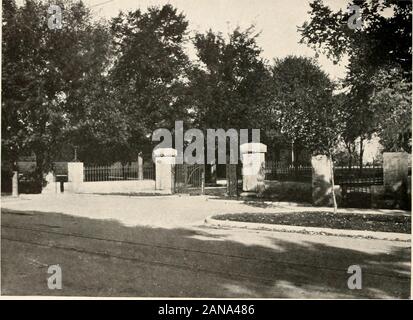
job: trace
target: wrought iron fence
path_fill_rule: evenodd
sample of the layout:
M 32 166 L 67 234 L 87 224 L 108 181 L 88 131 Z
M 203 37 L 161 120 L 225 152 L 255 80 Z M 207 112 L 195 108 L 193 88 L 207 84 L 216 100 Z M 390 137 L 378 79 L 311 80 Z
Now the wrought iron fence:
M 311 182 L 312 176 L 312 170 L 311 166 L 299 165 L 297 166 L 281 164 L 271 161 L 267 161 L 265 165 L 265 179 L 268 180 L 291 181 L 306 182 Z
M 383 168 L 380 166 L 364 166 L 360 171 L 360 167 L 353 167 L 350 169 L 347 167 L 335 167 L 334 172 L 335 184 L 341 186 L 343 205 L 346 207 L 352 207 L 367 208 L 371 207 L 371 194 L 373 185 L 383 185 Z
M 374 185 L 379 185 L 383 184 L 383 167 L 379 166 L 364 166 L 360 171 L 360 167 L 353 167 L 350 169 L 347 167 L 334 167 L 334 175 L 335 183 L 339 185 L 367 186 Z
M 84 182 L 101 181 L 112 181 L 135 180 L 155 180 L 155 171 L 153 166 L 144 165 L 141 172 L 138 164 L 129 164 L 127 165 L 98 166 L 84 166 Z
M 155 180 L 155 168 L 154 164 L 144 164 L 143 167 L 143 179 L 146 180 Z
M 364 185 L 379 185 L 383 184 L 383 168 L 380 166 L 375 166 L 365 165 L 361 171 L 359 167 L 353 167 L 351 168 L 339 166 L 334 168 L 334 176 L 335 184 L 340 185 L 355 185 L 359 186 Z M 281 164 L 268 160 L 265 165 L 265 178 L 269 180 L 290 181 L 311 182 L 312 178 L 312 167 L 308 165 L 299 165 L 297 166 Z

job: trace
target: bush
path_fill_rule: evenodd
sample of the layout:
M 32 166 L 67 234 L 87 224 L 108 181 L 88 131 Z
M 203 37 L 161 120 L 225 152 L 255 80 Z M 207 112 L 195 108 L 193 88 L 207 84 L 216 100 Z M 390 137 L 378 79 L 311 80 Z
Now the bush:
M 283 181 L 266 181 L 265 186 L 265 190 L 263 193 L 263 198 L 270 198 L 279 201 L 306 202 L 311 203 L 312 201 L 312 184 L 303 182 Z
M 29 172 L 31 173 L 25 173 L 19 176 L 19 193 L 28 194 L 34 194 L 41 193 L 42 189 L 42 181 L 39 181 L 34 172 Z

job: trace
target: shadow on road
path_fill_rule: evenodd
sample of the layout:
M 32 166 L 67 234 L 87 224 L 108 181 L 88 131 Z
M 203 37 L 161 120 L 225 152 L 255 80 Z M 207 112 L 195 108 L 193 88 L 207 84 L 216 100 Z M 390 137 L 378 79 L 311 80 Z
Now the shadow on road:
M 395 242 L 381 242 L 376 240 L 317 237 L 305 235 L 258 233 L 253 232 L 202 228 L 190 228 L 166 229 L 141 226 L 127 227 L 114 220 L 97 220 L 55 213 L 34 213 L 23 215 L 19 212 L 2 210 L 2 295 L 56 295 L 101 296 L 190 297 L 262 297 L 285 298 L 347 298 L 354 297 L 367 298 L 408 298 L 410 293 L 410 248 L 408 244 Z M 61 265 L 63 277 L 63 290 L 51 290 L 47 288 L 48 266 L 56 264 Z M 347 285 L 348 267 L 357 264 L 363 269 L 361 290 L 350 290 Z

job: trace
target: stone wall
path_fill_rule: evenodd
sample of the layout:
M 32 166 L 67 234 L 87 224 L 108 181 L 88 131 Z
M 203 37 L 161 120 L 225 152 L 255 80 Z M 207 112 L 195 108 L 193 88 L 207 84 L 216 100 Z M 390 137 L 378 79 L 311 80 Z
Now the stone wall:
M 163 193 L 163 190 L 156 190 L 155 180 L 132 180 L 110 181 L 103 181 L 85 182 L 83 172 L 83 162 L 72 162 L 68 164 L 68 182 L 64 183 L 64 191 L 70 193 L 87 193 L 106 194 L 127 193 L 131 194 L 136 193 L 158 193 Z
M 284 201 L 304 203 L 312 204 L 312 184 L 310 183 L 290 181 L 273 181 L 265 180 L 265 189 L 263 193 L 263 197 L 277 201 Z
M 80 193 L 112 194 L 121 193 L 155 193 L 155 180 L 132 180 L 130 181 L 109 181 L 89 182 L 79 183 L 75 184 L 71 182 L 64 183 L 64 188 L 65 192 Z
M 411 179 L 408 175 L 408 170 L 411 159 L 411 155 L 404 152 L 385 152 L 383 155 L 383 177 L 384 183 L 380 186 L 372 186 L 371 193 L 371 202 L 373 208 L 398 209 L 411 209 Z

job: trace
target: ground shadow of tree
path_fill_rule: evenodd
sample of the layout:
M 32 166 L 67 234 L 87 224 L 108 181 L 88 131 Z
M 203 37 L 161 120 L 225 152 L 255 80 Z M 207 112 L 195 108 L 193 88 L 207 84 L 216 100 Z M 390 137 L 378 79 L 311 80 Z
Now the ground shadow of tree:
M 114 220 L 99 220 L 54 213 L 35 213 L 24 215 L 6 210 L 2 214 L 2 293 L 10 295 L 76 295 L 93 296 L 208 297 L 343 298 L 355 297 L 366 298 L 408 298 L 410 294 L 410 247 L 393 245 L 390 253 L 371 249 L 372 253 L 309 241 L 287 241 L 269 235 L 267 245 L 258 245 L 251 241 L 235 241 L 228 236 L 231 231 L 220 230 L 214 233 L 209 228 L 187 228 L 169 229 L 140 226 L 125 226 Z M 46 285 L 47 265 L 58 263 L 62 268 L 64 277 L 64 289 L 51 292 Z M 360 265 L 363 271 L 362 278 L 363 290 L 350 290 L 347 285 L 347 267 L 355 264 Z M 378 243 L 370 240 L 373 247 Z

